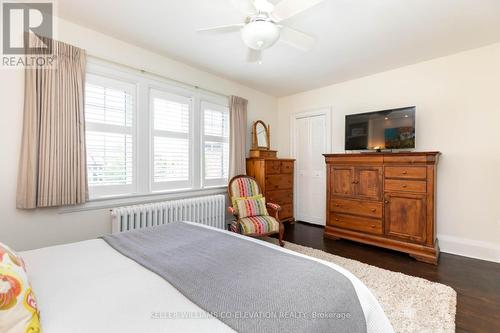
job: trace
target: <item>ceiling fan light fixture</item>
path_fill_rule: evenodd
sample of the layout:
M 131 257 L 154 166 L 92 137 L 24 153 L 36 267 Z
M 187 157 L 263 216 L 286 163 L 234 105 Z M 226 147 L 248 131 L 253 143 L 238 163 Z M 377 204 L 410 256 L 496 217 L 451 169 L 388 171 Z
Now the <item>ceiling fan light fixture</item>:
M 276 43 L 280 36 L 280 28 L 275 24 L 269 21 L 263 20 L 259 20 L 248 23 L 241 30 L 241 35 L 244 42 L 249 48 L 256 50 L 263 50 L 270 47 Z

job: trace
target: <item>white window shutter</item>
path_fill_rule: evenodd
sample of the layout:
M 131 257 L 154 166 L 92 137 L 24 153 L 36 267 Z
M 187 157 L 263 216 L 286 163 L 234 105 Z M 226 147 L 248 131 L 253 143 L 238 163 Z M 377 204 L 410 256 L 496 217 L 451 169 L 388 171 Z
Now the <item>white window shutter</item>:
M 203 101 L 201 107 L 203 114 L 203 178 L 203 182 L 204 186 L 209 186 L 226 185 L 228 180 L 229 158 L 229 111 L 227 106 L 212 103 Z
M 88 75 L 85 90 L 86 150 L 87 148 L 87 168 L 90 196 L 91 198 L 129 193 L 133 193 L 135 184 L 134 171 L 134 85 L 95 75 Z
M 190 129 L 192 120 L 192 98 L 154 89 L 150 93 L 150 103 L 152 110 L 153 117 L 152 122 L 153 147 L 152 162 L 152 187 L 154 191 L 169 190 L 183 188 L 190 188 L 192 185 L 191 171 L 193 167 L 193 162 L 191 158 L 191 150 L 192 134 Z

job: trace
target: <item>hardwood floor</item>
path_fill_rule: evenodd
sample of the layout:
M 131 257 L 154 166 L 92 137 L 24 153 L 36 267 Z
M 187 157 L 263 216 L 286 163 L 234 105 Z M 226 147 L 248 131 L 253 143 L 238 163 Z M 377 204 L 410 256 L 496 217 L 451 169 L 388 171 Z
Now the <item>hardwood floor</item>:
M 402 253 L 344 240 L 335 241 L 323 238 L 323 228 L 304 223 L 298 222 L 292 225 L 285 224 L 285 240 L 301 245 L 311 247 L 386 269 L 420 277 L 447 285 L 453 288 L 458 294 L 457 304 L 456 327 L 456 332 L 500 332 L 500 264 L 445 253 L 441 253 L 438 266 L 419 262 Z

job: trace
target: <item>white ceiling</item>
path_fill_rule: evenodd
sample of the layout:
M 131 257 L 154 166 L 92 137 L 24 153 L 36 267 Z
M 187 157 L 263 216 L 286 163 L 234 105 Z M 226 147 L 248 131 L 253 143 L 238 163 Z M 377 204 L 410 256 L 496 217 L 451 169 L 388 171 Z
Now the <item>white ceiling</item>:
M 262 65 L 246 63 L 246 49 L 237 33 L 213 34 L 198 34 L 195 29 L 242 22 L 245 16 L 237 9 L 246 6 L 246 0 L 64 0 L 58 2 L 59 16 L 79 24 L 162 54 L 276 96 L 283 96 L 407 65 L 500 41 L 500 0 L 328 0 L 282 23 L 317 37 L 317 42 L 311 51 L 303 52 L 279 42 L 264 53 L 264 61 Z

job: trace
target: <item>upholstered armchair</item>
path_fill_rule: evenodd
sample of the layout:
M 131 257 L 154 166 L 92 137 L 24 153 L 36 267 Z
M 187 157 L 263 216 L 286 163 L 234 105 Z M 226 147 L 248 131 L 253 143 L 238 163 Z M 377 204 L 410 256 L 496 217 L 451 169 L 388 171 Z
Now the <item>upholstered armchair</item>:
M 261 237 L 279 234 L 279 242 L 280 246 L 284 246 L 283 238 L 284 228 L 283 224 L 279 218 L 279 212 L 282 206 L 272 203 L 265 203 L 265 209 L 264 206 L 265 198 L 262 197 L 261 191 L 256 181 L 251 177 L 243 175 L 239 175 L 230 180 L 228 188 L 228 193 L 232 206 L 228 208 L 229 213 L 233 215 L 235 219 L 229 228 L 234 232 L 253 237 Z

